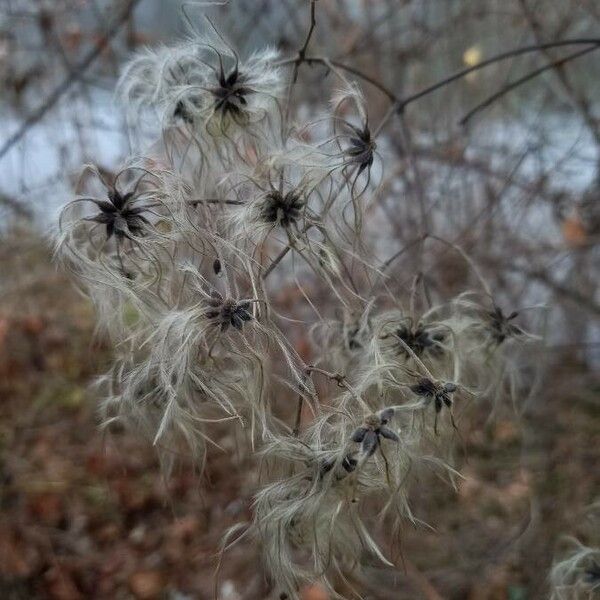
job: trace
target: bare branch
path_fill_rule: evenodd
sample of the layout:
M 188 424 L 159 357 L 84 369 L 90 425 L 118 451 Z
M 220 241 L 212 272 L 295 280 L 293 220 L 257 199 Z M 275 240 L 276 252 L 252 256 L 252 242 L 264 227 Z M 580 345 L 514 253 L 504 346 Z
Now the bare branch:
M 460 125 L 466 125 L 470 119 L 483 110 L 491 105 L 505 95 L 522 85 L 530 81 L 540 75 L 549 70 L 565 64 L 573 60 L 600 48 L 600 43 L 593 46 L 577 51 L 543 66 L 508 84 L 469 111 L 460 121 Z

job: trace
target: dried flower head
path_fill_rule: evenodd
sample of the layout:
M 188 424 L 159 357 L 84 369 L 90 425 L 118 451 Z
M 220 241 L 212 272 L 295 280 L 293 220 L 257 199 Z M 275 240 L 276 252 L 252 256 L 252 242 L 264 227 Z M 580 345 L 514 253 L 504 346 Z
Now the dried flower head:
M 511 322 L 519 315 L 519 311 L 513 311 L 506 317 L 500 307 L 495 304 L 493 310 L 485 313 L 486 322 L 489 328 L 492 338 L 497 345 L 501 344 L 508 338 L 521 336 L 525 334 L 523 329 Z
M 145 169 L 134 167 L 127 167 L 120 171 L 113 179 L 112 183 L 107 182 L 107 177 L 96 167 L 90 166 L 85 169 L 96 176 L 104 188 L 106 194 L 105 198 L 83 197 L 73 201 L 78 202 L 92 203 L 99 211 L 96 215 L 83 217 L 83 221 L 106 225 L 106 239 L 110 239 L 113 235 L 119 240 L 125 238 L 142 237 L 152 229 L 152 225 L 147 217 L 154 212 L 147 202 L 151 199 L 158 200 L 158 191 L 156 186 L 159 179 Z M 133 179 L 133 183 L 121 185 L 123 179 Z M 63 211 L 63 215 L 70 208 L 68 204 Z M 149 185 L 151 180 L 155 181 Z
M 424 398 L 429 402 L 433 401 L 436 413 L 434 427 L 434 431 L 437 436 L 437 417 L 444 405 L 451 410 L 453 404 L 452 395 L 457 389 L 456 384 L 451 382 L 444 383 L 434 381 L 425 377 L 419 380 L 416 384 L 410 386 L 411 391 L 417 395 Z M 450 412 L 453 425 L 454 425 L 452 414 Z
M 283 227 L 288 227 L 295 224 L 301 218 L 303 209 L 305 205 L 305 201 L 300 191 L 296 190 L 289 190 L 285 194 L 275 188 L 265 195 L 260 210 L 260 216 L 263 221 L 267 223 L 279 224 Z
M 408 346 L 417 356 L 421 356 L 426 353 L 433 355 L 440 355 L 443 351 L 443 343 L 446 337 L 443 331 L 421 323 L 414 324 L 412 318 L 406 318 L 403 324 L 398 327 L 392 334 L 401 340 L 405 344 L 398 344 L 398 353 L 408 356 L 409 354 L 404 345 Z
M 252 88 L 248 86 L 249 76 L 239 71 L 239 65 L 236 63 L 232 70 L 227 74 L 225 73 L 222 59 L 219 55 L 219 69 L 216 75 L 217 84 L 209 90 L 214 97 L 214 106 L 216 111 L 225 115 L 230 114 L 234 119 L 241 118 L 244 114 L 244 110 L 248 103 L 247 97 L 253 93 Z
M 99 213 L 91 217 L 87 217 L 86 220 L 105 225 L 107 238 L 111 238 L 113 234 L 118 238 L 126 237 L 130 239 L 134 236 L 142 236 L 152 226 L 143 213 L 149 210 L 143 206 L 135 206 L 135 199 L 133 191 L 123 194 L 115 188 L 108 191 L 108 201 L 91 199 L 91 201 L 100 209 Z
M 358 168 L 357 175 L 359 175 L 366 169 L 370 169 L 373 164 L 375 150 L 377 146 L 371 134 L 368 123 L 364 123 L 361 127 L 357 127 L 346 121 L 345 125 L 351 132 L 347 147 L 344 148 L 343 152 L 346 158 L 346 163 L 350 165 L 356 165 Z
M 232 298 L 225 298 L 217 291 L 213 291 L 211 297 L 208 301 L 208 305 L 212 308 L 206 314 L 206 316 L 220 326 L 221 331 L 224 332 L 231 326 L 241 331 L 245 322 L 251 321 L 253 317 L 250 311 L 251 304 L 254 300 L 250 299 L 236 300 Z
M 133 59 L 124 69 L 118 85 L 120 97 L 130 106 L 136 108 L 151 106 L 161 110 L 164 122 L 169 123 L 179 120 L 194 130 L 198 129 L 213 136 L 229 136 L 235 126 L 244 131 L 277 112 L 276 101 L 283 91 L 282 75 L 275 63 L 277 52 L 268 48 L 254 53 L 245 60 L 241 60 L 237 53 L 207 18 L 207 29 L 201 36 L 194 31 L 186 42 L 154 50 L 146 50 Z M 196 141 L 202 145 L 209 141 L 200 136 Z M 264 133 L 256 129 L 251 132 L 256 135 Z
M 361 443 L 361 450 L 367 458 L 372 456 L 381 445 L 381 437 L 397 442 L 399 442 L 399 436 L 386 426 L 394 413 L 394 408 L 388 408 L 377 413 L 369 415 L 365 418 L 364 425 L 355 430 L 351 437 L 352 442 Z
M 367 179 L 361 194 L 368 188 L 377 145 L 369 125 L 365 99 L 357 85 L 349 84 L 335 95 L 333 99 L 334 111 L 336 118 L 334 122 L 335 137 L 336 143 L 341 153 L 341 164 L 345 172 L 352 172 L 352 184 L 351 195 L 354 196 L 354 187 L 360 175 L 365 171 L 367 172 Z M 349 104 L 354 111 L 358 112 L 358 124 L 353 123 L 346 119 L 341 117 L 342 109 Z M 340 130 L 338 134 L 338 124 L 340 124 Z

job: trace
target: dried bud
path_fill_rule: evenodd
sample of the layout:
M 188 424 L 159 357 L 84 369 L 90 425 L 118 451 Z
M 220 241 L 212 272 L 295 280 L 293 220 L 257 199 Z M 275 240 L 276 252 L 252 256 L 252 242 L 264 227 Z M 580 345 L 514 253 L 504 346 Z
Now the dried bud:
M 208 303 L 211 308 L 205 315 L 210 319 L 221 325 L 221 331 L 226 331 L 230 325 L 241 331 L 244 323 L 249 321 L 253 318 L 249 311 L 250 310 L 251 300 L 243 300 L 237 301 L 231 298 L 224 298 L 220 293 L 215 291 L 212 295 Z
M 351 437 L 352 442 L 361 443 L 361 450 L 367 457 L 372 456 L 381 444 L 381 437 L 397 442 L 399 442 L 399 436 L 385 426 L 393 415 L 393 409 L 389 408 L 375 414 L 368 415 L 365 419 L 364 425 L 355 430 Z

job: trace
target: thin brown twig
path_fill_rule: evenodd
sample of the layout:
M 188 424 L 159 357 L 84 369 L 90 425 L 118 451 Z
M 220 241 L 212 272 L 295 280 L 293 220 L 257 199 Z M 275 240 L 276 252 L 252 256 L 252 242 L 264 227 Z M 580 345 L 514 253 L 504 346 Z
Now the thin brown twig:
M 304 401 L 303 400 L 303 395 L 300 393 L 298 397 L 297 404 L 294 426 L 292 432 L 293 437 L 298 438 L 300 431 L 302 414 Z
M 538 281 L 559 295 L 577 303 L 581 307 L 596 315 L 600 315 L 600 305 L 594 301 L 594 299 L 585 295 L 578 290 L 567 286 L 553 279 L 541 269 L 531 269 L 517 265 L 513 263 L 508 263 L 500 265 L 508 271 L 516 272 Z
M 205 204 L 220 204 L 238 206 L 244 206 L 245 202 L 238 200 L 227 199 L 211 198 L 204 199 L 192 199 L 187 202 L 192 205 Z
M 298 59 L 301 63 L 304 59 L 305 55 L 307 49 L 316 26 L 316 0 L 310 0 L 310 24 L 308 32 L 303 45 L 298 53 Z
M 547 49 L 567 46 L 580 45 L 600 44 L 600 38 L 575 38 L 559 41 L 525 46 L 507 51 L 494 56 L 475 65 L 461 70 L 421 90 L 402 99 L 398 103 L 397 111 L 401 112 L 410 104 L 421 98 L 465 77 L 470 74 L 494 64 L 510 58 Z
M 469 120 L 508 93 L 520 86 L 537 77 L 547 71 L 558 67 L 600 48 L 600 43 L 597 43 L 592 46 L 583 49 L 551 62 L 509 83 L 470 110 L 459 122 L 461 126 L 466 125 Z
M 338 386 L 345 389 L 356 399 L 361 403 L 364 404 L 364 403 L 360 395 L 348 382 L 345 374 L 330 372 L 314 366 L 309 366 L 304 370 L 308 374 L 317 373 L 322 375 L 331 381 L 336 382 Z
M 597 145 L 600 145 L 600 125 L 593 115 L 588 99 L 572 85 L 565 71 L 561 70 L 561 65 L 556 65 L 554 71 L 560 84 L 576 106 L 577 106 L 585 122 L 593 135 Z M 519 0 L 519 4 L 533 34 L 536 42 L 540 43 L 543 33 L 541 25 L 537 17 L 535 12 L 531 10 L 526 0 Z M 554 58 L 548 49 L 542 51 L 551 62 Z
M 410 131 L 407 125 L 404 114 L 399 114 L 400 128 L 402 136 L 402 142 L 404 146 L 406 155 L 413 174 L 413 184 L 416 192 L 416 196 L 419 204 L 421 235 L 427 235 L 429 228 L 428 212 L 426 208 L 426 200 L 423 180 L 419 166 L 419 162 L 415 158 Z
M 297 57 L 293 60 L 294 68 L 288 89 L 285 120 L 287 123 L 289 116 L 290 100 L 291 98 L 292 90 L 297 81 L 300 67 L 303 62 L 305 62 L 305 55 L 316 26 L 316 0 L 310 0 L 310 25 L 302 47 L 298 51 Z
M 472 73 L 507 59 L 522 55 L 554 48 L 578 45 L 600 45 L 600 38 L 574 38 L 570 39 L 525 46 L 501 53 L 470 67 L 461 70 L 437 82 L 414 93 L 401 98 L 386 86 L 366 73 L 354 67 L 337 60 L 319 56 L 304 56 L 301 61 L 298 56 L 280 61 L 277 65 L 282 66 L 289 64 L 296 64 L 300 62 L 319 64 L 326 66 L 330 64 L 340 69 L 352 74 L 369 83 L 378 89 L 397 105 L 396 110 L 402 113 L 406 107 L 416 101 L 450 84 L 463 78 Z
M 272 261 L 262 274 L 262 280 L 266 279 L 275 268 L 283 259 L 288 254 L 291 249 L 291 245 L 287 245 Z
M 397 102 L 398 98 L 396 94 L 379 81 L 360 70 L 337 60 L 321 56 L 313 56 L 305 57 L 300 61 L 309 64 L 320 64 L 330 69 L 330 65 L 354 75 L 372 85 L 383 93 L 393 102 Z M 278 65 L 281 66 L 298 63 L 299 57 L 288 59 L 279 62 Z

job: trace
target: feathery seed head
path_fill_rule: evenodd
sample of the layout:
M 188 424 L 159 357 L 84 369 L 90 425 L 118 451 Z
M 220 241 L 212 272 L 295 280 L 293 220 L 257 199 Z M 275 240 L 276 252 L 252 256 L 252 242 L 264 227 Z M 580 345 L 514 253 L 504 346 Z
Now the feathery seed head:
M 421 356 L 425 353 L 429 353 L 437 356 L 443 352 L 443 344 L 445 337 L 443 332 L 427 326 L 421 323 L 414 325 L 412 319 L 407 319 L 404 323 L 394 331 L 394 335 L 403 341 L 417 356 Z M 400 343 L 397 351 L 401 354 L 408 355 L 406 348 Z
M 357 175 L 360 175 L 364 170 L 372 167 L 374 159 L 374 153 L 377 147 L 376 143 L 372 137 L 368 124 L 366 123 L 361 127 L 356 127 L 346 121 L 345 125 L 350 131 L 350 135 L 347 146 L 343 149 L 343 153 L 346 158 L 346 164 L 351 165 L 356 165 L 358 168 Z
M 260 213 L 261 218 L 264 222 L 269 223 L 278 224 L 285 228 L 295 224 L 301 217 L 305 202 L 300 192 L 296 190 L 290 190 L 284 194 L 278 190 L 271 190 L 264 198 Z
M 208 301 L 210 309 L 206 314 L 206 316 L 220 326 L 221 331 L 226 331 L 231 326 L 241 331 L 244 323 L 252 320 L 252 315 L 250 309 L 252 300 L 242 300 L 238 301 L 231 298 L 224 298 L 219 292 L 214 291 Z
M 225 73 L 221 57 L 220 59 L 219 71 L 217 75 L 217 85 L 209 89 L 215 98 L 214 102 L 215 110 L 226 114 L 230 114 L 234 117 L 238 117 L 242 115 L 248 103 L 247 96 L 253 93 L 253 89 L 247 86 L 248 78 L 245 74 L 240 72 L 237 63 L 227 76 Z
M 352 442 L 361 443 L 361 450 L 367 457 L 372 456 L 379 447 L 381 443 L 381 437 L 397 442 L 399 442 L 399 438 L 397 434 L 390 430 L 386 425 L 393 414 L 393 409 L 389 408 L 378 413 L 367 415 L 364 421 L 364 425 L 355 430 L 351 437 Z
M 496 344 L 499 345 L 503 343 L 507 338 L 520 336 L 524 334 L 524 330 L 510 321 L 514 320 L 519 314 L 518 311 L 514 311 L 507 316 L 505 316 L 501 308 L 495 305 L 493 310 L 485 312 L 485 317 L 492 337 Z

